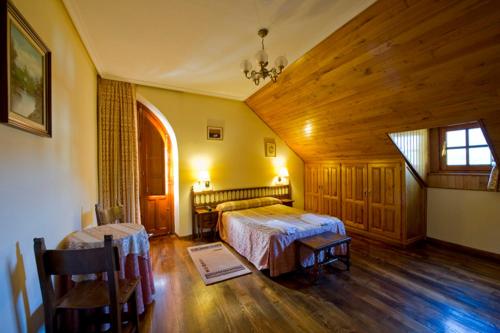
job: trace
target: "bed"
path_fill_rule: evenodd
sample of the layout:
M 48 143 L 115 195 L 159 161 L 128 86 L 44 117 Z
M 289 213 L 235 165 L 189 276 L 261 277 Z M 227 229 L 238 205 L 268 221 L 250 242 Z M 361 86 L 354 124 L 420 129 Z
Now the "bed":
M 268 269 L 272 277 L 295 270 L 298 266 L 299 260 L 295 245 L 295 240 L 329 231 L 345 235 L 345 229 L 343 223 L 337 218 L 329 216 L 313 214 L 281 204 L 281 199 L 288 199 L 292 196 L 289 185 L 261 188 L 226 190 L 197 193 L 193 191 L 193 207 L 202 205 L 209 206 L 215 206 L 219 212 L 218 230 L 221 239 L 232 247 L 260 270 Z M 312 253 L 304 249 L 301 253 L 300 262 L 303 266 L 310 266 L 313 262 Z M 346 248 L 343 246 L 336 249 L 336 254 L 345 254 Z

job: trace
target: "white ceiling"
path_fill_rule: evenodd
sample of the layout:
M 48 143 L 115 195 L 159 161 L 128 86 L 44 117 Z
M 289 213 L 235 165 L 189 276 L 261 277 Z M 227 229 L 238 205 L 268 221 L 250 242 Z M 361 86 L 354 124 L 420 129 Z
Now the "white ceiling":
M 135 83 L 240 100 L 244 100 L 258 89 L 251 81 L 244 78 L 239 66 L 243 59 L 248 58 L 253 61 L 254 54 L 259 50 L 260 40 L 256 30 L 265 26 L 271 31 L 264 41 L 272 64 L 277 56 L 285 55 L 291 63 L 373 3 L 375 0 L 178 0 L 63 0 L 99 73 L 106 78 L 123 80 Z

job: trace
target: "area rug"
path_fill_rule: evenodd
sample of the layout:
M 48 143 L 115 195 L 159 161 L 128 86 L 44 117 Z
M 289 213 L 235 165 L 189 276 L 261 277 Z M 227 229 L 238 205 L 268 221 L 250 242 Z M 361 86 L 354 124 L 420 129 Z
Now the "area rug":
M 205 284 L 208 285 L 236 277 L 251 273 L 251 271 L 233 254 L 227 249 L 225 245 L 219 242 L 197 246 L 189 247 L 188 251 Z

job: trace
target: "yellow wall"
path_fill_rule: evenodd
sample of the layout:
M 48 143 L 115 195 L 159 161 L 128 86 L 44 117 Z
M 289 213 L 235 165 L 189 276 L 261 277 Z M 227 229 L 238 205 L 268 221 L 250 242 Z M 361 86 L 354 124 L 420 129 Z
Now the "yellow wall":
M 52 102 L 53 138 L 43 138 L 0 124 L 0 225 L 0 307 L 2 332 L 35 332 L 42 326 L 41 297 L 33 251 L 33 238 L 44 236 L 48 248 L 53 248 L 70 232 L 93 222 L 93 206 L 97 200 L 96 99 L 96 71 L 60 0 L 13 0 L 14 4 L 33 27 L 52 52 Z
M 137 93 L 151 103 L 163 113 L 175 132 L 179 150 L 179 192 L 180 223 L 176 227 L 176 233 L 182 236 L 191 234 L 190 188 L 196 180 L 197 169 L 206 167 L 209 171 L 215 189 L 242 187 L 263 186 L 271 185 L 276 173 L 274 166 L 276 158 L 264 157 L 264 137 L 276 138 L 277 148 L 277 156 L 284 161 L 289 171 L 295 203 L 295 207 L 303 208 L 303 162 L 293 151 L 242 102 L 142 86 L 137 86 Z M 207 141 L 206 136 L 207 123 L 224 125 L 224 141 Z
M 471 191 L 429 188 L 427 200 L 428 204 L 427 236 L 430 237 L 465 246 L 482 250 L 500 254 L 500 192 Z

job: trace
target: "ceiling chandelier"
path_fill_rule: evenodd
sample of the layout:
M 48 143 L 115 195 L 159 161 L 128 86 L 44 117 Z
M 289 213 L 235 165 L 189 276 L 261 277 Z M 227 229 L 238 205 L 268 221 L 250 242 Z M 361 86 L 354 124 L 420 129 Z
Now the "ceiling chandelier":
M 255 58 L 256 62 L 259 67 L 258 71 L 252 69 L 252 63 L 247 59 L 243 60 L 241 64 L 241 68 L 246 78 L 252 80 L 255 84 L 259 86 L 260 80 L 265 80 L 268 76 L 274 83 L 282 72 L 288 61 L 285 56 L 280 56 L 276 58 L 275 63 L 275 67 L 268 69 L 268 55 L 265 50 L 264 43 L 264 39 L 267 35 L 269 31 L 265 28 L 263 28 L 258 31 L 258 35 L 261 37 L 261 41 L 262 49 L 256 53 Z

